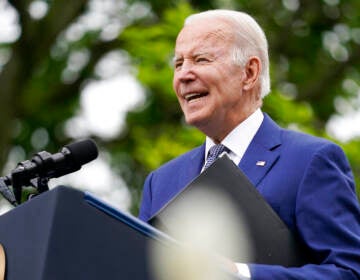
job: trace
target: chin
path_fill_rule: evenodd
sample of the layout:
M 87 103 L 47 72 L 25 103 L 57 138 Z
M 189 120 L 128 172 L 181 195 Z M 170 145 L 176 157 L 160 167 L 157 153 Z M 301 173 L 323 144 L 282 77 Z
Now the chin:
M 194 126 L 196 126 L 202 122 L 202 118 L 200 118 L 197 116 L 190 116 L 185 114 L 185 119 L 187 124 Z
M 190 125 L 198 128 L 201 130 L 202 127 L 206 127 L 211 123 L 214 118 L 215 114 L 214 115 L 215 111 L 211 110 L 207 107 L 203 107 L 201 108 L 185 108 L 185 110 L 183 110 L 185 118 L 186 123 Z
M 187 124 L 191 126 L 195 127 L 201 131 L 203 131 L 204 132 L 208 126 L 209 121 L 208 119 L 200 118 L 185 118 Z

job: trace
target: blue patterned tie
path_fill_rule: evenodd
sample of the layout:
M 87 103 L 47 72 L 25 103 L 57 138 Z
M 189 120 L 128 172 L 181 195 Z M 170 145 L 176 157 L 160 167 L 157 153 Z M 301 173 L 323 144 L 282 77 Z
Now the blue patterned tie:
M 224 152 L 228 152 L 229 150 L 228 148 L 221 144 L 217 144 L 217 145 L 212 146 L 209 151 L 208 154 L 207 160 L 205 166 L 204 165 L 204 170 L 210 166 L 218 157 L 220 155 Z

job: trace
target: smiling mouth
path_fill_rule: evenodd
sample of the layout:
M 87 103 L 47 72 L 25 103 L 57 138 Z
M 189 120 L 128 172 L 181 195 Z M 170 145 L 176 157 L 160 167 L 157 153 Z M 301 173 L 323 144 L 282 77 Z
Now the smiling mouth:
M 184 96 L 185 100 L 189 102 L 200 98 L 208 95 L 208 93 L 206 92 L 204 93 L 194 93 L 188 94 Z

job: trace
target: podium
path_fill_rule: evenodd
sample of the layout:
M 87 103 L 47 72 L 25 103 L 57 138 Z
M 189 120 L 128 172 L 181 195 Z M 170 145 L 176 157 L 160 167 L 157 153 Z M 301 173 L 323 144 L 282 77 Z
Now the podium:
M 116 210 L 96 200 L 92 196 L 77 190 L 61 186 L 38 196 L 30 200 L 5 214 L 0 217 L 0 243 L 4 246 L 6 257 L 6 280 L 69 280 L 76 279 L 97 280 L 101 279 L 148 280 L 156 279 L 151 275 L 148 253 L 148 245 L 150 241 L 161 242 L 166 239 L 160 232 L 131 216 Z

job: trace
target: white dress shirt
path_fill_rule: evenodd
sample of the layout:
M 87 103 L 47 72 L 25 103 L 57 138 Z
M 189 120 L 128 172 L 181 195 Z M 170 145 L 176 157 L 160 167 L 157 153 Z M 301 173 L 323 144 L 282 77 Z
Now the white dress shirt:
M 241 123 L 236 127 L 225 137 L 221 143 L 222 144 L 227 147 L 230 151 L 228 154 L 231 160 L 237 165 L 239 164 L 245 152 L 249 145 L 259 128 L 264 118 L 262 111 L 258 109 Z M 207 137 L 206 136 L 205 159 L 205 163 L 207 159 L 208 153 L 211 147 L 215 145 L 211 138 Z
M 237 165 L 239 164 L 249 145 L 259 128 L 264 118 L 261 108 L 257 110 L 236 127 L 225 137 L 221 143 L 222 144 L 227 147 L 230 151 L 228 154 L 231 160 Z M 235 263 L 238 270 L 238 275 L 243 279 L 250 279 L 251 277 L 249 268 L 246 264 L 240 263 Z M 206 136 L 205 159 L 204 165 L 205 165 L 210 148 L 215 145 L 211 138 L 207 137 Z

